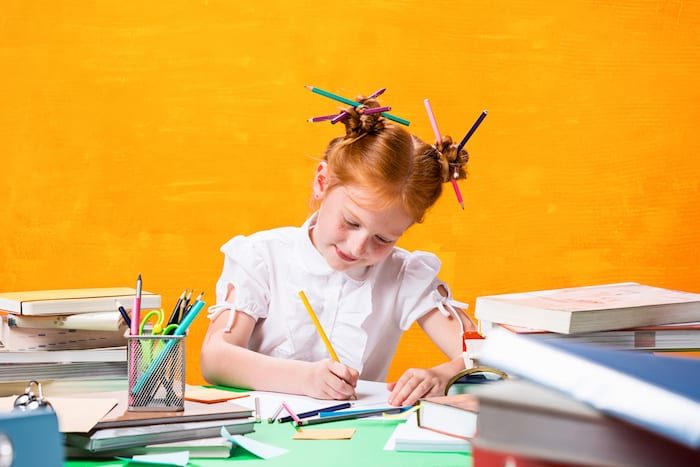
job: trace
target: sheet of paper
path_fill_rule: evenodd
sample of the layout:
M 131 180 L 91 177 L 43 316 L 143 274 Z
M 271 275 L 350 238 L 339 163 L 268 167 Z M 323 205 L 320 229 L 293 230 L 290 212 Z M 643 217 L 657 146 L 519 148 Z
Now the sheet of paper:
M 222 436 L 236 445 L 241 447 L 247 451 L 263 459 L 268 459 L 280 456 L 288 452 L 288 450 L 286 449 L 271 445 L 240 435 L 236 435 L 232 436 L 223 426 L 220 432 Z
M 337 402 L 329 400 L 316 399 L 309 397 L 262 391 L 252 391 L 247 393 L 252 397 L 236 400 L 236 403 L 251 409 L 255 409 L 254 402 L 255 396 L 260 399 L 261 416 L 263 420 L 273 416 L 284 400 L 297 414 L 337 404 Z M 364 408 L 373 408 L 386 405 L 388 400 L 389 392 L 386 388 L 386 383 L 369 381 L 359 381 L 356 390 L 357 400 L 350 401 L 353 405 L 352 410 L 356 410 Z
M 185 400 L 207 403 L 214 403 L 246 397 L 248 397 L 248 393 L 233 392 L 214 388 L 208 388 L 200 386 L 193 386 L 187 385 L 185 392 Z
M 189 451 L 181 451 L 183 452 L 178 452 L 159 454 L 154 454 L 134 455 L 131 459 L 122 457 L 118 457 L 116 458 L 130 463 L 164 465 L 172 465 L 182 467 L 186 466 L 189 462 Z
M 355 429 L 309 429 L 305 428 L 302 430 L 297 431 L 293 437 L 296 440 L 332 440 L 351 439 L 355 432 Z
M 57 415 L 60 432 L 72 432 L 85 433 L 91 430 L 97 422 L 101 420 L 117 403 L 117 399 L 109 398 L 83 398 L 61 397 L 46 397 L 47 401 L 49 401 Z M 0 399 L 0 410 L 12 410 L 16 396 L 4 397 Z

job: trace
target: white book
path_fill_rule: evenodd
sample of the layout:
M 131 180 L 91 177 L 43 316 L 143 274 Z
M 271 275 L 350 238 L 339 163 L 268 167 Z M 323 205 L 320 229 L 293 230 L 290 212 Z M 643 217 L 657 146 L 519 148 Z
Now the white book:
M 471 452 L 471 444 L 467 440 L 419 427 L 417 423 L 416 414 L 414 413 L 409 416 L 406 422 L 398 424 L 384 448 L 386 450 L 404 451 L 425 452 Z
M 0 350 L 0 364 L 44 363 L 67 363 L 90 362 L 126 362 L 126 346 L 120 346 L 118 347 L 77 350 L 52 350 L 18 351 Z
M 68 329 L 83 330 L 106 331 L 124 331 L 125 324 L 119 312 L 115 311 L 92 312 L 67 315 L 33 316 L 10 314 L 6 317 L 9 328 L 48 329 Z
M 37 316 L 42 315 L 62 315 L 115 310 L 115 299 L 119 299 L 126 306 L 131 304 L 136 293 L 136 289 L 121 287 L 101 288 L 43 290 L 0 293 L 0 309 L 16 314 Z M 150 292 L 142 291 L 141 302 L 141 309 L 156 309 L 161 307 L 161 296 Z
M 620 283 L 603 285 L 507 294 L 477 297 L 475 308 L 475 317 L 480 320 L 566 334 L 630 328 L 642 326 L 700 321 L 700 294 L 677 291 L 633 283 Z

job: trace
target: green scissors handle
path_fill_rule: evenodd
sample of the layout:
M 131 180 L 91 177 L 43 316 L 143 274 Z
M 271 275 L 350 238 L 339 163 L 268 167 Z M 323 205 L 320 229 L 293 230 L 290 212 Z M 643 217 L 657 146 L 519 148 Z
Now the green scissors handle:
M 162 310 L 151 310 L 142 317 L 139 327 L 139 334 L 143 336 L 145 326 L 151 318 L 157 319 L 153 325 L 152 334 L 153 335 L 163 334 L 163 328 L 164 314 Z

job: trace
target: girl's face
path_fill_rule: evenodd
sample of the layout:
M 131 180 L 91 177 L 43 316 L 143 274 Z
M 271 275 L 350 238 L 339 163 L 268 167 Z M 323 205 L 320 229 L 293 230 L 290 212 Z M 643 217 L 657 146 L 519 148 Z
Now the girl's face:
M 311 232 L 311 241 L 333 270 L 344 271 L 352 268 L 371 266 L 386 258 L 402 234 L 412 225 L 413 221 L 400 205 L 379 206 L 372 200 L 372 192 L 364 188 L 355 186 L 338 186 L 329 191 L 324 183 L 315 185 L 315 194 L 322 199 L 315 226 Z

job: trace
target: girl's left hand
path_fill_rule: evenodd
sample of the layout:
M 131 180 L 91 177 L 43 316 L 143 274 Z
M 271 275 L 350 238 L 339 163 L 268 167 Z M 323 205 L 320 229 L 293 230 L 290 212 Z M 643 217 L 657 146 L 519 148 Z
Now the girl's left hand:
M 421 398 L 429 395 L 438 396 L 444 395 L 444 391 L 447 383 L 441 379 L 435 371 L 428 369 L 413 368 L 406 371 L 397 382 L 388 383 L 387 387 L 391 392 L 388 401 L 389 405 L 400 406 L 414 405 Z

